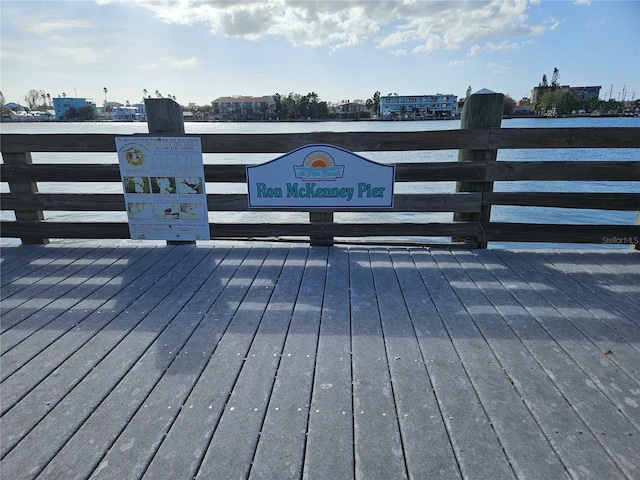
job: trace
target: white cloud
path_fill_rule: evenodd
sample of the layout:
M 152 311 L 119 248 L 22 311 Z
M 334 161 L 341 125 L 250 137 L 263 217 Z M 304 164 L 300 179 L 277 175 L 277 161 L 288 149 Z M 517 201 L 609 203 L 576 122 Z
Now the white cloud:
M 490 69 L 492 73 L 499 75 L 503 74 L 510 70 L 511 68 L 505 65 L 500 65 L 495 63 L 489 62 L 491 63 L 487 63 L 487 67 Z
M 197 57 L 192 57 L 183 59 L 179 59 L 167 57 L 163 57 L 163 59 L 170 68 L 186 70 L 195 69 L 199 67 L 202 63 L 201 59 Z
M 458 49 L 469 43 L 476 43 L 493 38 L 519 38 L 540 35 L 546 31 L 546 26 L 529 23 L 527 14 L 528 0 L 490 0 L 463 2 L 400 0 L 395 1 L 335 0 L 302 1 L 298 0 L 251 0 L 239 2 L 224 0 L 183 0 L 179 2 L 150 0 L 129 0 L 152 11 L 165 22 L 186 25 L 204 24 L 214 34 L 256 40 L 271 36 L 284 38 L 294 46 L 305 45 L 314 47 L 327 46 L 333 50 L 368 42 L 396 54 L 401 51 L 424 54 L 437 50 Z M 119 0 L 98 0 L 103 4 Z
M 572 3 L 575 5 L 591 5 L 591 0 L 576 0 Z

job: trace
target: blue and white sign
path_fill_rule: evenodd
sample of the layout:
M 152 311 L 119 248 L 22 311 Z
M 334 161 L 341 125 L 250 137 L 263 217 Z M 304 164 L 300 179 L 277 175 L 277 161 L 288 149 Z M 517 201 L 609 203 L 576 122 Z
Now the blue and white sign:
M 395 167 L 374 162 L 339 147 L 329 145 L 315 144 L 302 147 L 264 164 L 247 167 L 247 177 L 249 208 L 328 208 L 332 209 L 393 208 Z

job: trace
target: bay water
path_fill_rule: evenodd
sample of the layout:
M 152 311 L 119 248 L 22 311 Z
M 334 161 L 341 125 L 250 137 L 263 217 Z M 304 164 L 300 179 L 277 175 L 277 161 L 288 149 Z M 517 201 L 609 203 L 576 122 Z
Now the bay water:
M 185 122 L 186 134 L 239 133 L 296 133 L 330 131 L 335 132 L 364 131 L 368 132 L 453 130 L 460 129 L 460 120 L 391 122 L 369 121 L 333 122 L 252 122 L 241 123 Z M 591 224 L 634 224 L 636 212 L 605 211 L 601 210 L 527 207 L 493 206 L 492 221 L 504 222 Z M 511 161 L 579 160 L 586 161 L 608 160 L 623 161 L 640 161 L 640 149 L 550 149 L 498 150 L 498 160 Z M 0 123 L 0 133 L 41 133 L 45 134 L 86 133 L 106 133 L 126 135 L 148 132 L 146 123 L 105 122 L 42 122 L 38 123 Z M 494 191 L 506 191 L 632 193 L 640 193 L 640 182 L 567 182 L 563 181 L 523 182 L 496 182 Z M 502 128 L 535 128 L 640 127 L 640 118 L 525 118 L 503 119 Z M 359 221 L 364 222 L 452 222 L 452 213 L 377 213 L 339 212 L 334 215 L 337 222 Z M 439 162 L 457 160 L 457 150 L 434 151 L 370 152 L 358 152 L 361 156 L 380 163 Z M 259 223 L 267 221 L 272 223 L 307 221 L 308 213 L 209 212 L 210 222 L 225 223 L 250 222 Z M 39 191 L 47 193 L 122 193 L 121 183 L 39 182 Z M 116 153 L 36 153 L 32 154 L 34 163 L 117 163 Z M 45 218 L 52 220 L 95 221 L 126 221 L 126 212 L 45 212 Z M 260 163 L 277 158 L 275 154 L 203 154 L 204 164 L 241 163 Z M 450 193 L 455 191 L 455 182 L 413 183 L 398 182 L 395 187 L 396 193 Z M 535 243 L 495 243 L 490 243 L 490 248 L 629 248 L 625 245 L 562 245 Z M 237 184 L 206 183 L 207 193 L 246 193 L 246 186 Z M 14 220 L 13 213 L 2 211 L 2 220 Z M 0 181 L 0 191 L 9 192 L 7 183 Z M 431 241 L 447 240 L 435 238 Z M 410 241 L 419 239 L 405 238 Z

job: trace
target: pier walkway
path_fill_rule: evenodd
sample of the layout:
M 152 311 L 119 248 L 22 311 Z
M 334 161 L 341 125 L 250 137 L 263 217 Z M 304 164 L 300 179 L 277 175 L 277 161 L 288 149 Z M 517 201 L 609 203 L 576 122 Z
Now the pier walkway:
M 4 479 L 276 479 L 544 479 L 640 479 L 640 252 L 628 250 L 519 251 L 499 250 L 431 250 L 414 247 L 319 247 L 213 242 L 173 246 L 110 239 L 105 241 L 64 241 L 43 245 L 4 245 L 1 250 L 0 476 Z

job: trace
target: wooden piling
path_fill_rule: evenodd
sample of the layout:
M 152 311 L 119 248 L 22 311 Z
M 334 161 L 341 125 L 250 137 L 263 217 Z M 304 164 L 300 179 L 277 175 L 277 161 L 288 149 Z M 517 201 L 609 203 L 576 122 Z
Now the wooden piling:
M 32 158 L 30 152 L 13 153 L 3 152 L 2 156 L 3 160 L 6 165 L 18 166 L 28 165 L 32 164 Z M 38 187 L 36 181 L 10 181 L 8 184 L 11 193 L 27 193 L 38 194 Z M 22 220 L 33 221 L 44 221 L 44 215 L 42 210 L 19 210 L 15 209 L 15 219 L 18 221 Z M 20 239 L 23 244 L 49 244 L 49 238 L 35 238 L 25 237 Z
M 487 129 L 501 126 L 503 111 L 504 95 L 484 89 L 469 97 L 465 102 L 461 115 L 461 129 Z M 483 162 L 496 161 L 497 155 L 497 149 L 488 149 L 484 150 L 459 150 L 458 157 L 458 162 Z M 468 212 L 454 212 L 454 221 L 467 222 L 489 222 L 491 214 L 491 205 L 482 206 L 480 213 Z M 493 192 L 493 182 L 460 181 L 456 185 L 456 192 Z M 487 242 L 484 238 L 472 237 L 454 238 L 452 241 L 477 242 L 479 248 L 487 248 Z
M 178 103 L 171 99 L 167 98 L 147 98 L 145 101 L 145 107 L 147 118 L 147 122 L 149 133 L 155 135 L 155 134 L 169 136 L 179 136 L 185 134 L 184 119 L 182 109 Z M 195 241 L 178 241 L 168 240 L 167 245 L 195 244 Z

